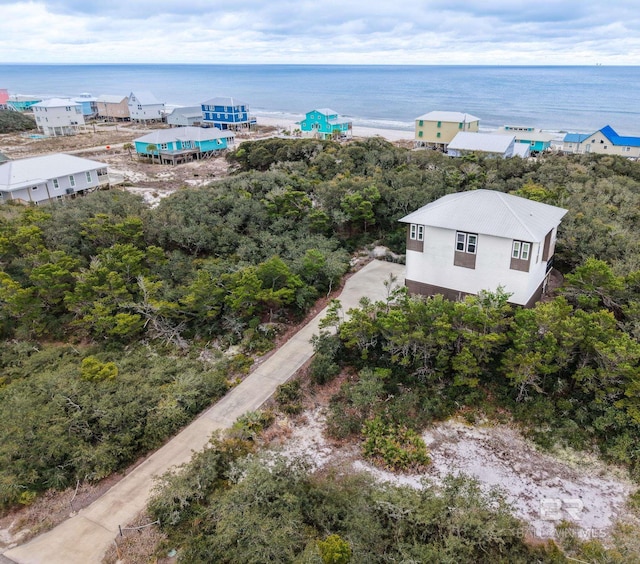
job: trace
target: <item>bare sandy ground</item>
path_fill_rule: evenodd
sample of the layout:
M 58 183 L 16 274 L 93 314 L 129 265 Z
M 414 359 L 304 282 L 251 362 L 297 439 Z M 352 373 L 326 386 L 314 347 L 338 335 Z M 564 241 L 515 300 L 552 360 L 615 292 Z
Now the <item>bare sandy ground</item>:
M 428 471 L 422 474 L 396 474 L 376 468 L 361 458 L 358 445 L 337 446 L 324 436 L 325 417 L 320 406 L 305 412 L 304 423 L 293 425 L 289 436 L 280 446 L 281 452 L 290 457 L 302 456 L 318 469 L 335 464 L 347 470 L 368 471 L 381 481 L 418 488 L 440 483 L 445 476 L 462 474 L 477 478 L 484 489 L 500 488 L 512 505 L 514 514 L 525 521 L 530 527 L 528 534 L 540 538 L 552 538 L 556 536 L 555 526 L 563 521 L 572 522 L 576 527 L 577 534 L 584 538 L 606 538 L 610 528 L 618 519 L 627 517 L 626 499 L 637 488 L 620 470 L 606 466 L 594 456 L 585 453 L 565 452 L 556 456 L 538 450 L 516 430 L 506 425 L 490 425 L 470 426 L 456 419 L 438 423 L 424 433 L 423 437 L 429 449 L 432 463 Z

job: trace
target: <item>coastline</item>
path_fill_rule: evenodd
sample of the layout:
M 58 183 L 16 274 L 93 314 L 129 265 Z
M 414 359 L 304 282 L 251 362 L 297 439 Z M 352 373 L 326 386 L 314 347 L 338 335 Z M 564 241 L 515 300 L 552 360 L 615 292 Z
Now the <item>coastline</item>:
M 353 138 L 362 138 L 379 136 L 389 141 L 413 141 L 414 137 L 414 132 L 410 130 L 405 130 L 381 128 L 376 128 L 354 125 L 352 131 Z M 294 118 L 285 116 L 269 117 L 256 114 L 257 121 L 258 125 L 262 125 L 276 127 L 291 132 L 296 128 L 296 121 Z

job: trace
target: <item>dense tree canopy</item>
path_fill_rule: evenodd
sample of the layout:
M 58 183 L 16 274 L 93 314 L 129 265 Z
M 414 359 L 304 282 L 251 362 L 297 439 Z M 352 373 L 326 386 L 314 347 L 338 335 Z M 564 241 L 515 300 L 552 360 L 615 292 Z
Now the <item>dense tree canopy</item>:
M 23 493 L 103 477 L 159 443 L 224 390 L 234 369 L 209 366 L 195 360 L 203 349 L 223 350 L 235 343 L 248 355 L 267 351 L 279 326 L 301 318 L 316 299 L 335 290 L 348 267 L 350 254 L 375 241 L 403 254 L 406 229 L 396 220 L 444 194 L 483 187 L 508 192 L 568 208 L 558 236 L 556 264 L 566 279 L 556 298 L 531 310 L 513 310 L 498 292 L 456 303 L 440 299 L 410 299 L 400 292 L 383 304 L 366 303 L 339 331 L 339 337 L 319 336 L 311 373 L 317 383 L 328 380 L 347 364 L 360 374 L 331 401 L 329 432 L 338 437 L 360 436 L 366 421 L 372 455 L 402 435 L 420 463 L 423 454 L 410 433 L 467 405 L 507 409 L 541 442 L 559 440 L 581 447 L 597 446 L 606 457 L 627 464 L 637 474 L 639 466 L 639 423 L 640 248 L 637 235 L 640 204 L 640 165 L 618 157 L 548 155 L 534 160 L 466 158 L 453 160 L 437 152 L 405 150 L 375 138 L 341 144 L 329 141 L 275 139 L 243 144 L 229 156 L 234 174 L 203 188 L 182 188 L 151 210 L 140 198 L 124 192 L 101 192 L 42 208 L 0 205 L 0 427 L 4 428 L 0 449 L 2 504 L 16 503 Z M 327 527 L 297 543 L 297 551 L 314 536 L 323 542 L 333 532 L 343 538 L 344 529 Z M 246 367 L 244 358 L 231 366 Z

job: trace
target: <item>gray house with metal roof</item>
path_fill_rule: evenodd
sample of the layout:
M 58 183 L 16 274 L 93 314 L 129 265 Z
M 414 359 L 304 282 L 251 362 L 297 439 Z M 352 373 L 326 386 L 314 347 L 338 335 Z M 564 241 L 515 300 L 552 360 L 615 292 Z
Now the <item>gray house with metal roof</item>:
M 109 185 L 107 164 L 66 154 L 54 154 L 44 156 L 9 161 L 0 165 L 0 203 L 14 200 L 23 203 L 30 203 L 39 204 L 71 197 L 101 188 Z
M 167 115 L 167 124 L 173 127 L 194 126 L 200 125 L 203 119 L 201 106 L 194 106 L 192 107 L 179 107 L 174 109 L 171 113 Z
M 406 285 L 411 293 L 427 295 L 441 294 L 450 299 L 456 299 L 485 290 L 495 291 L 500 286 L 510 295 L 509 302 L 530 307 L 539 299 L 546 287 L 552 266 L 558 225 L 568 210 L 504 193 L 488 190 L 477 190 L 446 195 L 399 220 L 407 225 Z

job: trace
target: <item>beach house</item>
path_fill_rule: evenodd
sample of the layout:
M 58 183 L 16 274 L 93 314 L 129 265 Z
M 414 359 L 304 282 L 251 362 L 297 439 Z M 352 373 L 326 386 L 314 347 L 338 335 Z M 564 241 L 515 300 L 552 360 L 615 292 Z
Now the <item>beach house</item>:
M 330 108 L 320 108 L 306 113 L 304 120 L 298 122 L 303 136 L 314 137 L 322 139 L 330 139 L 336 137 L 351 136 L 353 125 L 351 120 L 346 119 Z
M 9 98 L 8 90 L 4 89 L 0 89 L 0 109 L 6 109 L 7 107 L 7 102 Z
M 601 129 L 591 134 L 570 133 L 566 134 L 563 140 L 562 149 L 564 153 L 585 154 L 590 153 L 616 155 L 632 158 L 640 158 L 640 137 L 626 136 L 620 136 L 611 126 L 607 125 Z
M 500 192 L 483 189 L 450 194 L 428 204 L 399 220 L 407 225 L 406 248 L 406 286 L 411 293 L 426 295 L 441 294 L 452 301 L 483 290 L 495 291 L 500 286 L 510 295 L 509 302 L 525 306 L 532 306 L 544 292 L 552 266 L 558 225 L 568 210 Z
M 415 136 L 414 145 L 417 147 L 436 149 L 446 151 L 448 145 L 459 132 L 477 132 L 479 129 L 479 118 L 469 114 L 455 111 L 431 111 L 415 119 Z
M 84 117 L 82 110 L 82 105 L 69 98 L 51 98 L 38 103 L 31 106 L 36 122 L 37 127 L 44 135 L 51 136 L 58 136 L 73 135 L 77 133 L 80 127 L 85 124 Z
M 42 98 L 30 95 L 10 95 L 6 103 L 9 108 L 18 111 L 22 112 L 29 111 L 33 105 L 38 103 L 42 101 Z
M 181 107 L 175 108 L 172 112 L 168 114 L 166 120 L 169 125 L 173 127 L 201 125 L 202 119 L 202 111 L 201 106 L 194 106 L 190 107 Z
M 498 135 L 490 133 L 470 132 L 459 132 L 455 136 L 447 145 L 447 155 L 455 157 L 460 157 L 471 154 L 482 155 L 486 157 L 499 158 L 509 158 L 514 156 L 515 142 L 515 135 Z M 523 151 L 522 153 L 528 153 L 528 151 Z M 528 147 L 521 146 L 527 149 Z
M 95 118 L 97 114 L 97 107 L 96 98 L 87 93 L 83 93 L 73 99 L 75 102 L 81 105 L 83 115 L 85 119 Z
M 507 134 L 514 135 L 516 143 L 528 145 L 531 153 L 540 153 L 551 149 L 551 142 L 558 139 L 558 135 L 551 133 L 545 132 L 537 128 L 525 126 L 513 126 L 505 125 L 494 132 L 497 134 Z
M 42 156 L 9 161 L 0 165 L 0 204 L 13 199 L 22 203 L 40 204 L 75 196 L 103 187 L 109 187 L 107 164 L 66 154 L 52 154 Z
M 128 96 L 114 95 L 108 95 L 104 94 L 96 97 L 96 109 L 98 118 L 108 121 L 124 121 L 130 119 L 128 100 L 129 100 Z
M 230 97 L 215 97 L 201 103 L 202 125 L 206 127 L 214 127 L 221 130 L 247 128 L 256 121 L 249 114 L 249 108 L 246 102 Z
M 162 164 L 178 164 L 210 157 L 222 150 L 233 147 L 235 137 L 233 132 L 220 130 L 216 128 L 183 127 L 155 130 L 139 138 L 135 139 L 134 143 L 136 152 L 139 156 L 151 158 Z
M 137 93 L 131 92 L 128 98 L 129 117 L 133 121 L 143 122 L 152 121 L 163 121 L 165 110 L 165 104 L 157 99 L 151 92 L 145 91 L 138 91 Z

